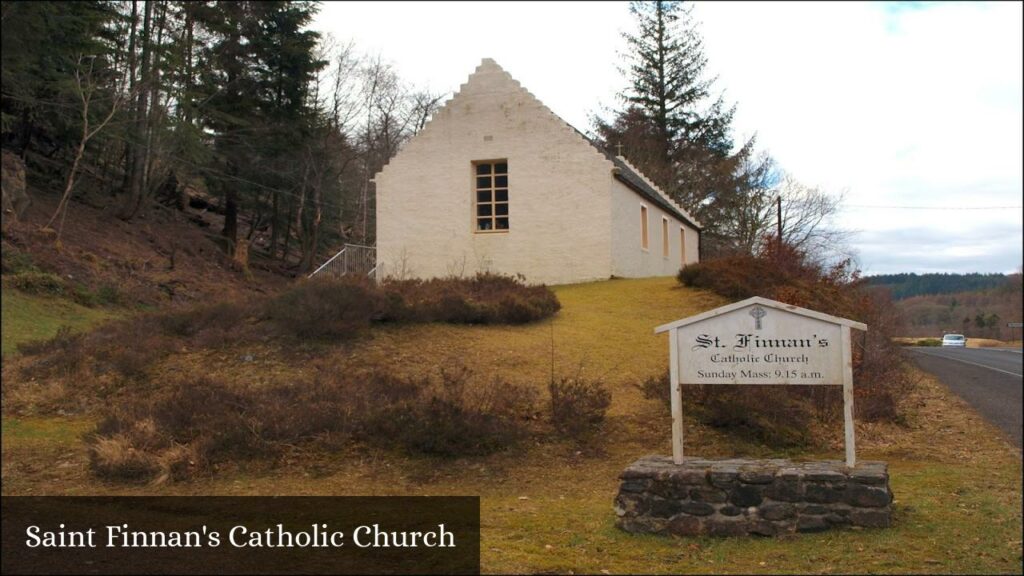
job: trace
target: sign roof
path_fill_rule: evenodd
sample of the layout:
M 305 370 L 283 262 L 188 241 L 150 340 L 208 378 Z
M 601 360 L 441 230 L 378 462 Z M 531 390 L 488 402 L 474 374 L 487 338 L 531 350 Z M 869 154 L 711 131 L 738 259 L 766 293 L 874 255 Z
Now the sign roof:
M 656 327 L 654 331 L 657 334 L 688 325 L 701 322 L 753 305 L 757 305 L 811 318 L 834 324 L 847 326 L 867 332 L 867 325 L 859 322 L 822 313 L 757 296 L 718 308 L 697 315 L 682 319 Z

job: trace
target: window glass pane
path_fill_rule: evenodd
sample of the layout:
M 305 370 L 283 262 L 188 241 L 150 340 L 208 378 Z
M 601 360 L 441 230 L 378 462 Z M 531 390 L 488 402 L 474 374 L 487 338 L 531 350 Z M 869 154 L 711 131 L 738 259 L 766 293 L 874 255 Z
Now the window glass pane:
M 476 173 L 479 175 L 486 175 L 491 173 L 491 164 L 478 164 L 477 166 Z
M 503 230 L 507 230 L 509 227 L 509 222 L 508 218 L 496 218 L 496 229 Z
M 477 177 L 477 188 L 491 188 L 491 178 L 488 176 L 484 177 Z
M 491 190 L 481 190 L 477 192 L 477 203 L 491 202 Z
M 495 207 L 495 214 L 499 216 L 508 216 L 508 204 L 496 204 Z
M 501 176 L 495 176 L 495 187 L 508 187 L 508 178 L 506 174 Z
M 477 212 L 478 216 L 490 216 L 492 213 L 492 204 L 481 204 L 477 206 Z
M 490 230 L 491 228 L 492 222 L 490 218 L 482 218 L 477 220 L 477 230 Z
M 495 173 L 500 174 L 507 174 L 508 170 L 507 165 L 506 163 L 499 163 L 495 165 Z
M 508 202 L 508 190 L 495 190 L 495 200 L 499 202 Z

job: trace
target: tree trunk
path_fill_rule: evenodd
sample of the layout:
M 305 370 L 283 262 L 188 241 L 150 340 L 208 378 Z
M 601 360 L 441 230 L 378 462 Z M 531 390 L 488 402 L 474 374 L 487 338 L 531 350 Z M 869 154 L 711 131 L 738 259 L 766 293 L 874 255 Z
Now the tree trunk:
M 150 102 L 146 130 L 146 161 L 143 172 L 142 185 L 142 193 L 140 201 L 140 208 L 145 208 L 148 204 L 150 192 L 152 188 L 152 173 L 155 156 L 153 152 L 153 145 L 155 128 L 158 122 L 161 78 L 160 70 L 161 62 L 160 56 L 162 48 L 164 28 L 166 20 L 167 1 L 160 1 L 160 13 L 157 19 L 156 32 L 156 44 L 151 48 L 152 60 L 150 79 Z
M 225 191 L 225 220 L 222 235 L 225 239 L 225 248 L 226 252 L 229 256 L 233 256 L 237 242 L 238 216 L 238 203 L 237 192 L 232 183 Z
M 140 82 L 143 86 L 138 91 L 137 107 L 135 111 L 135 140 L 133 144 L 133 150 L 131 172 L 131 184 L 128 202 L 122 214 L 122 218 L 131 220 L 138 212 L 142 203 L 144 180 L 144 172 L 146 167 L 148 152 L 145 146 L 147 136 L 148 114 L 148 99 L 149 91 L 145 88 L 145 84 L 150 81 L 150 69 L 149 65 L 150 51 L 150 43 L 149 39 L 152 8 L 151 1 L 145 2 L 142 34 L 140 38 L 142 49 L 140 68 Z
M 130 34 L 127 60 L 128 66 L 129 94 L 134 93 L 136 82 L 136 53 L 135 55 L 138 17 L 138 11 L 137 0 L 133 0 L 130 29 Z M 122 187 L 122 191 L 127 195 L 130 202 L 131 194 L 131 183 L 134 171 L 133 172 L 134 151 L 135 147 L 130 138 L 126 140 L 124 151 L 124 173 Z M 122 207 L 122 211 L 126 210 L 127 204 Z
M 273 190 L 272 193 L 272 204 L 271 227 L 271 236 L 269 246 L 269 250 L 271 259 L 276 258 L 279 236 L 279 196 L 277 190 Z

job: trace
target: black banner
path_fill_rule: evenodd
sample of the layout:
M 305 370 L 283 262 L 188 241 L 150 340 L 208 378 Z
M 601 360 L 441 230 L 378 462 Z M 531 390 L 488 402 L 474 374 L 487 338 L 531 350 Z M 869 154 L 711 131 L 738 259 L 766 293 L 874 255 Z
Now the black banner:
M 2 501 L 2 573 L 9 574 L 479 574 L 479 497 L 31 497 L 3 496 Z

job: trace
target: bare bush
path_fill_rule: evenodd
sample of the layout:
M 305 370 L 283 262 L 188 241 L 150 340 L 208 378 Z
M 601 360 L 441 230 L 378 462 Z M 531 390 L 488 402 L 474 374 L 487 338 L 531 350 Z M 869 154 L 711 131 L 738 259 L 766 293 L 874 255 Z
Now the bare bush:
M 549 383 L 550 405 L 550 417 L 553 425 L 557 431 L 573 439 L 584 439 L 601 428 L 604 422 L 606 413 L 611 403 L 611 393 L 602 382 L 585 378 L 578 374 L 574 377 L 563 377 L 559 379 L 552 379 Z
M 179 480 L 201 473 L 209 473 L 220 463 L 275 458 L 284 449 L 314 442 L 329 449 L 353 440 L 442 458 L 484 455 L 510 448 L 528 435 L 534 396 L 526 389 L 497 380 L 478 380 L 468 369 L 443 369 L 439 376 L 400 377 L 385 371 L 357 375 L 335 370 L 321 372 L 313 381 L 261 387 L 234 386 L 207 378 L 172 382 L 156 393 L 118 398 L 89 440 L 92 468 L 98 476 L 123 481 Z

